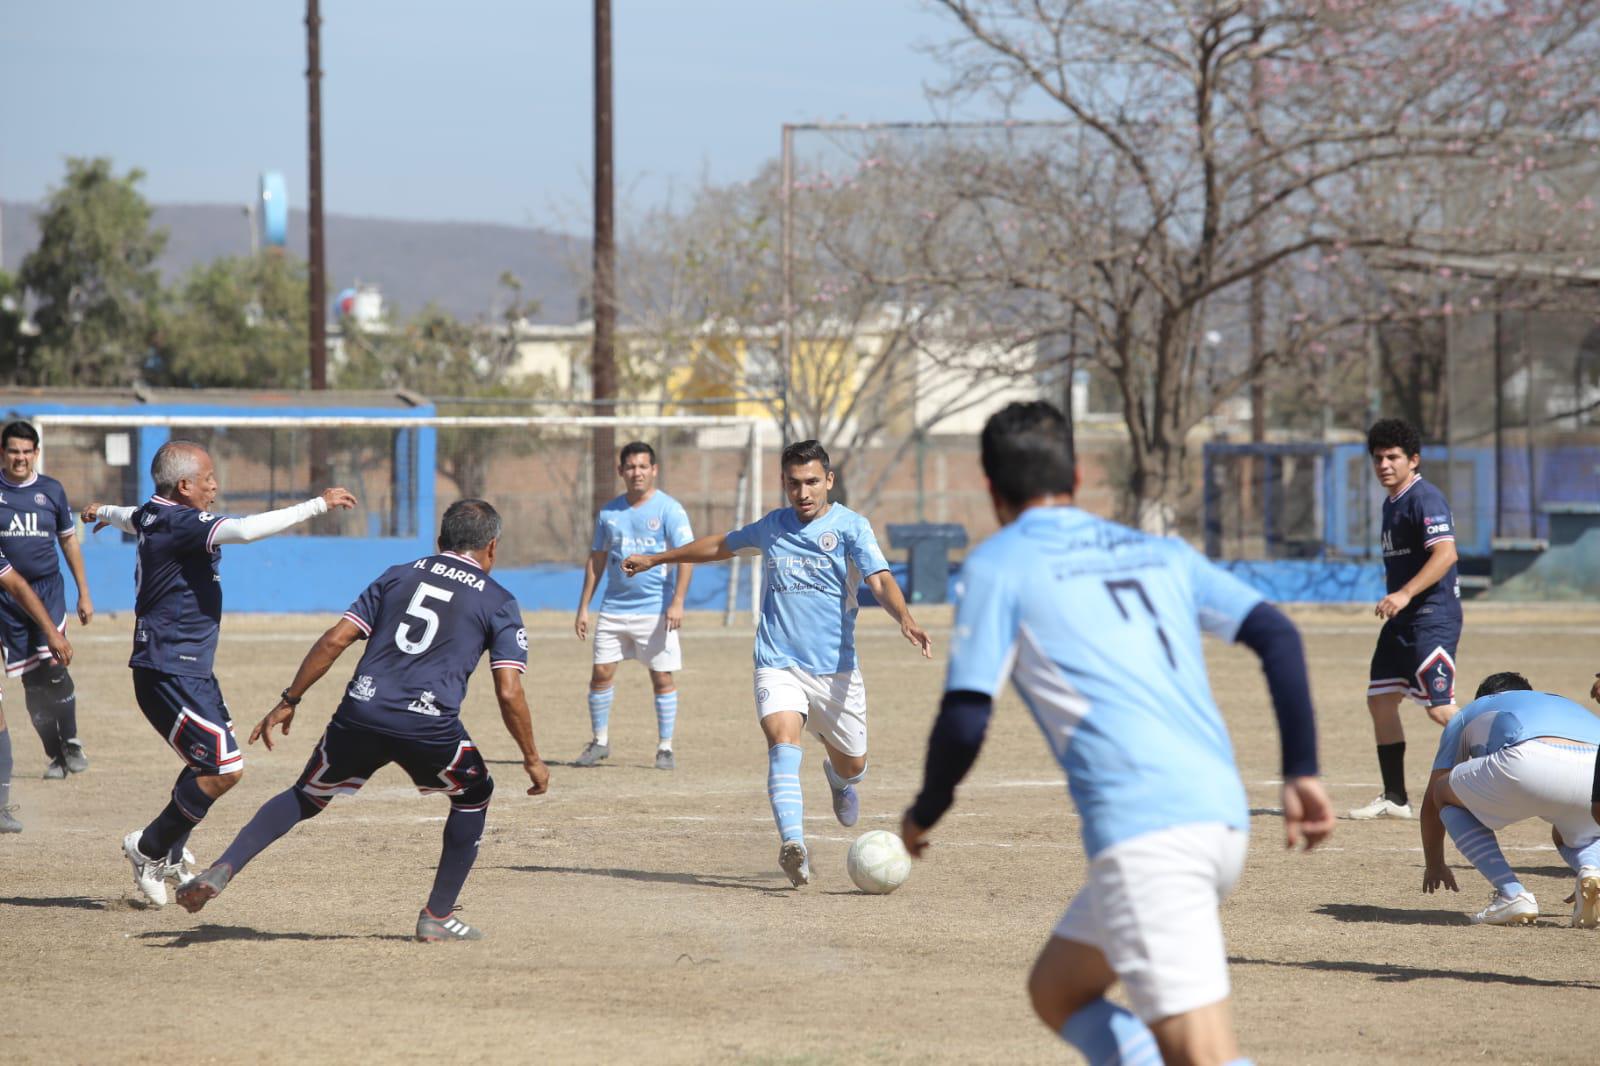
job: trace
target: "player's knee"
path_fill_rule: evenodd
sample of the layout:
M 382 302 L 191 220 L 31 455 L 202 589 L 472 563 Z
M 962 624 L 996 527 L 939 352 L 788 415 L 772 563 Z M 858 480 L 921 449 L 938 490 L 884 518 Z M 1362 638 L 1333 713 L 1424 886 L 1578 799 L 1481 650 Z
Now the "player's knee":
M 483 779 L 473 783 L 461 792 L 451 798 L 452 807 L 475 807 L 487 804 L 494 791 L 495 786 L 492 777 L 486 775 Z
M 1051 1031 L 1059 1031 L 1072 1012 L 1062 990 L 1051 978 L 1041 961 L 1035 964 L 1028 977 L 1027 986 L 1030 1002 L 1037 1016 Z

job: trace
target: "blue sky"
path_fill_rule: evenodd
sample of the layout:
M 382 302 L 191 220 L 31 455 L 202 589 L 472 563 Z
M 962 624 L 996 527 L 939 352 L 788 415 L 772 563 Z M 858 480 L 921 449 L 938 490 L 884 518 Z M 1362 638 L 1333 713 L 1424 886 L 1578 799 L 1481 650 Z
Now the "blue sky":
M 592 22 L 590 0 L 434 0 L 323 0 L 325 206 L 329 211 L 373 216 L 471 220 L 577 228 L 585 225 L 591 167 Z M 245 202 L 261 169 L 284 171 L 294 207 L 305 204 L 304 6 L 302 1 L 168 0 L 158 5 L 114 0 L 17 0 L 0 23 L 0 200 L 39 200 L 60 177 L 67 155 L 110 155 L 120 168 L 145 169 L 144 193 L 156 202 Z M 705 176 L 721 181 L 745 178 L 777 150 L 784 121 L 926 119 L 935 114 L 923 91 L 941 72 L 916 46 L 943 40 L 951 33 L 948 22 L 916 0 L 613 0 L 618 187 L 623 209 L 686 194 Z

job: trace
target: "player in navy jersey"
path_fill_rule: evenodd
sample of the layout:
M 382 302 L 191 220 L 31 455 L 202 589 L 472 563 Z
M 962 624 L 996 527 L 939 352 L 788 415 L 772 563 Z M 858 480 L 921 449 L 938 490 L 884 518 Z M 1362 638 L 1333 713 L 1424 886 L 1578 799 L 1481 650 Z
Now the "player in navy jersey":
M 759 554 L 764 563 L 762 610 L 754 649 L 756 713 L 768 746 L 768 797 L 780 838 L 779 864 L 796 888 L 810 882 L 809 856 L 803 833 L 803 793 L 800 782 L 802 733 L 810 731 L 823 743 L 827 756 L 823 765 L 838 822 L 853 827 L 859 816 L 858 785 L 867 771 L 866 687 L 857 660 L 854 638 L 858 587 L 864 582 L 910 643 L 931 658 L 931 639 L 916 623 L 878 545 L 869 520 L 827 497 L 835 479 L 826 450 L 815 439 L 787 445 L 780 459 L 784 487 L 791 506 L 777 509 L 745 527 L 660 553 L 631 555 L 622 562 L 623 573 L 636 577 L 659 565 L 724 560 L 736 553 Z
M 598 514 L 574 629 L 579 640 L 587 639 L 590 630 L 589 605 L 604 572 L 607 585 L 594 631 L 594 653 L 588 699 L 593 736 L 573 765 L 588 768 L 609 756 L 609 721 L 617 666 L 623 659 L 634 658 L 647 665 L 653 687 L 658 728 L 657 769 L 674 769 L 673 739 L 679 701 L 673 673 L 682 668 L 679 635 L 693 565 L 685 562 L 630 581 L 621 571 L 621 561 L 629 555 L 682 546 L 695 539 L 686 511 L 676 500 L 655 488 L 659 471 L 654 450 L 648 443 L 633 441 L 621 448 L 618 470 L 628 491 L 607 503 Z
M 220 516 L 209 511 L 219 492 L 213 461 L 201 444 L 175 439 L 159 447 L 150 466 L 156 494 L 138 508 L 90 504 L 81 515 L 86 524 L 109 525 L 138 536 L 133 656 L 129 660 L 136 700 L 144 716 L 186 764 L 173 786 L 170 803 L 143 829 L 132 830 L 122 839 L 123 853 L 133 867 L 135 884 L 152 906 L 167 903 L 166 879 L 184 877 L 186 840 L 216 800 L 238 783 L 244 767 L 229 713 L 213 671 L 222 615 L 221 548 L 227 544 L 244 544 L 272 536 L 331 509 L 353 507 L 356 499 L 344 488 L 331 488 L 301 504 L 252 516 Z
M 1285 843 L 1314 845 L 1333 831 L 1334 815 L 1318 773 L 1314 717 L 1302 645 L 1294 625 L 1250 587 L 1182 543 L 1114 524 L 1074 507 L 1077 481 L 1069 424 L 1054 406 L 1013 403 L 989 419 L 981 435 L 981 461 L 1001 530 L 973 550 L 962 568 L 945 694 L 929 742 L 923 789 L 902 819 L 902 839 L 918 857 L 981 749 L 997 692 L 1010 679 L 1066 773 L 1089 861 L 1087 883 L 1069 905 L 1035 964 L 1028 987 L 1038 1016 L 1092 1063 L 1240 1063 L 1231 1017 L 1226 951 L 1217 907 L 1243 871 L 1250 813 L 1225 724 L 1210 694 L 1201 631 L 1249 646 L 1262 662 L 1280 732 Z M 1111 1003 L 1104 994 L 1120 980 L 1134 1010 Z
M 252 858 L 299 823 L 320 813 L 335 795 L 355 793 L 381 766 L 398 762 L 422 793 L 443 793 L 451 802 L 433 889 L 417 920 L 416 937 L 424 941 L 478 940 L 482 933 L 453 916 L 458 896 L 475 860 L 494 786 L 488 767 L 459 718 L 470 675 L 487 651 L 503 722 L 521 752 L 531 796 L 546 792 L 549 774 L 536 749 L 522 679 L 527 663 L 527 636 L 516 599 L 489 576 L 496 558 L 502 520 L 488 502 L 467 498 L 450 505 L 442 519 L 437 553 L 387 569 L 312 647 L 274 709 L 250 732 L 250 743 L 260 738 L 270 750 L 274 726 L 288 734 L 298 703 L 347 648 L 362 639 L 369 641 L 337 708 L 297 783 L 267 802 L 209 870 L 178 888 L 178 901 L 192 913 L 221 892 Z
M 64 633 L 56 629 L 52 616 L 20 571 L 13 568 L 4 554 L 0 551 L 0 589 L 44 634 L 49 653 L 54 661 L 64 667 L 71 662 L 72 649 Z M 13 769 L 13 754 L 10 734 L 0 705 L 0 834 L 21 832 L 23 826 L 15 817 L 16 806 L 10 803 L 10 788 Z
M 1455 713 L 1456 651 L 1462 626 L 1453 517 L 1442 492 L 1419 475 L 1421 441 L 1416 429 L 1400 419 L 1385 419 L 1370 427 L 1367 443 L 1376 478 L 1388 494 L 1382 509 L 1382 543 L 1387 594 L 1377 605 L 1374 613 L 1384 621 L 1371 662 L 1366 702 L 1372 718 L 1383 790 L 1373 801 L 1348 813 L 1353 819 L 1413 818 L 1404 775 L 1405 736 L 1399 708 L 1408 696 L 1424 705 L 1430 718 L 1442 727 Z
M 60 482 L 36 472 L 40 440 L 37 430 L 26 421 L 13 421 L 0 430 L 3 467 L 0 471 L 0 540 L 7 557 L 46 606 L 55 630 L 65 631 L 67 614 L 58 550 L 65 556 L 78 590 L 77 616 L 87 626 L 94 612 L 72 509 Z M 75 686 L 67 668 L 51 658 L 46 633 L 11 597 L 0 591 L 0 643 L 8 677 L 21 677 L 27 711 L 47 757 L 46 779 L 58 779 L 86 770 L 89 764 L 78 734 Z

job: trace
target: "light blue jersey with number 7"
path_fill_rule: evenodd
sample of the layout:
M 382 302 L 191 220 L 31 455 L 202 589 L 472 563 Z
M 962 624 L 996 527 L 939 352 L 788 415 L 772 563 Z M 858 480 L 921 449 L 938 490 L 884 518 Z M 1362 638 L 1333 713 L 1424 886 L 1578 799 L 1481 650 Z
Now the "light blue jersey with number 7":
M 1082 817 L 1084 844 L 1090 858 L 1113 844 L 1152 831 L 1185 824 L 1220 822 L 1247 831 L 1248 808 L 1225 725 L 1212 696 L 1202 650 L 1201 630 L 1230 640 L 1262 596 L 1178 540 L 1148 535 L 1069 507 L 1033 508 L 972 551 L 962 570 L 946 688 L 993 694 L 1011 679 L 1068 776 L 1068 789 Z

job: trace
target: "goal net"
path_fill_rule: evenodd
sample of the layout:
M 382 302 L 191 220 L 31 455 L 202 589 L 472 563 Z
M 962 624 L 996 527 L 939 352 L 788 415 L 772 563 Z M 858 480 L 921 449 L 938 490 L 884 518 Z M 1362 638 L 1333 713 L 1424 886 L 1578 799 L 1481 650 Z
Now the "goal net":
M 757 518 L 772 503 L 763 498 L 762 419 L 749 416 L 610 417 L 538 416 L 352 416 L 278 411 L 260 414 L 38 414 L 32 419 L 42 436 L 41 469 L 65 483 L 74 502 L 135 503 L 153 490 L 147 470 L 155 450 L 168 439 L 191 439 L 205 446 L 215 462 L 220 489 L 218 511 L 251 513 L 289 505 L 335 484 L 350 488 L 360 504 L 295 528 L 287 536 L 370 539 L 378 552 L 394 541 L 432 544 L 442 512 L 455 498 L 489 499 L 505 520 L 497 567 L 555 571 L 583 566 L 590 550 L 597 499 L 610 499 L 624 490 L 615 473 L 617 452 L 629 441 L 644 441 L 654 448 L 660 469 L 657 487 L 682 503 L 698 536 L 726 530 Z M 727 586 L 725 613 L 745 594 L 758 610 L 759 589 L 735 559 Z M 608 477 L 596 486 L 595 448 L 609 452 Z M 701 594 L 693 606 L 712 607 Z

